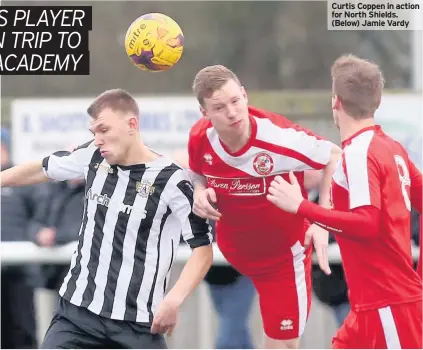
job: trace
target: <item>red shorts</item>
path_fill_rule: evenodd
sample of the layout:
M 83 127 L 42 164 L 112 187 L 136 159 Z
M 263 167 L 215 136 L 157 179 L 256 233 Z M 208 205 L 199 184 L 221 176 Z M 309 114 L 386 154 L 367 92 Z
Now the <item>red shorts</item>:
M 255 273 L 248 273 L 249 271 L 244 268 L 248 263 L 230 253 L 229 256 L 222 252 L 230 263 L 241 272 L 249 276 L 253 282 L 258 294 L 260 307 L 264 330 L 265 334 L 269 337 L 275 339 L 281 339 L 285 340 L 298 338 L 303 334 L 310 310 L 312 293 L 311 288 L 311 271 L 312 263 L 311 258 L 312 250 L 310 247 L 306 252 L 298 240 L 287 253 L 281 252 L 280 258 L 272 260 L 272 266 L 268 266 L 267 270 Z
M 360 349 L 364 348 L 371 349 L 393 349 L 408 348 L 417 349 L 422 348 L 422 301 L 413 303 L 401 304 L 386 307 L 375 310 L 363 311 L 359 312 L 351 311 L 344 321 L 344 323 L 338 331 L 332 341 L 332 347 L 336 349 L 347 348 L 351 348 Z

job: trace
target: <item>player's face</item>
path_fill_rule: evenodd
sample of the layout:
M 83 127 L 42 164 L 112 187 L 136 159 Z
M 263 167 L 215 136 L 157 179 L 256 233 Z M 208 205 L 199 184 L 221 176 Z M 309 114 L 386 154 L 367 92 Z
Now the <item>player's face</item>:
M 105 109 L 100 113 L 98 117 L 91 122 L 90 129 L 94 136 L 96 146 L 99 147 L 101 154 L 110 165 L 123 163 L 128 150 L 130 147 L 133 140 L 132 135 L 134 127 L 134 122 L 136 126 L 136 118 L 123 115 L 110 109 Z
M 213 125 L 219 133 L 230 133 L 235 135 L 239 135 L 249 128 L 248 109 L 248 101 L 245 89 L 233 80 L 229 80 L 221 89 L 215 91 L 211 97 L 204 99 L 204 104 L 200 109 L 204 117 L 210 120 Z

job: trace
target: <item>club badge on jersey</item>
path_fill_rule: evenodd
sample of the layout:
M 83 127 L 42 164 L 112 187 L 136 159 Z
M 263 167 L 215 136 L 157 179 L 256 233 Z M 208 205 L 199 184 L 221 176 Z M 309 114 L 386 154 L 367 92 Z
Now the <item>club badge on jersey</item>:
M 253 161 L 253 166 L 255 171 L 260 175 L 264 176 L 268 175 L 272 172 L 274 165 L 274 163 L 272 157 L 268 154 L 264 152 L 260 152 L 262 153 L 257 154 Z
M 143 180 L 136 183 L 136 190 L 141 197 L 145 198 L 154 193 L 155 189 L 155 187 L 148 181 Z

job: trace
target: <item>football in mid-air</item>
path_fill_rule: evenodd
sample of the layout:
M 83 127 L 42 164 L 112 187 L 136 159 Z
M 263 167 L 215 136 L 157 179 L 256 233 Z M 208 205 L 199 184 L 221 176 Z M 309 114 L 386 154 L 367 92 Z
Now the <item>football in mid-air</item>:
M 125 41 L 125 48 L 128 56 L 136 66 L 143 70 L 155 72 L 168 70 L 176 64 L 180 59 L 182 55 L 184 47 L 184 35 L 179 25 L 171 17 L 158 13 L 150 13 L 141 16 L 134 21 L 130 26 L 126 34 Z

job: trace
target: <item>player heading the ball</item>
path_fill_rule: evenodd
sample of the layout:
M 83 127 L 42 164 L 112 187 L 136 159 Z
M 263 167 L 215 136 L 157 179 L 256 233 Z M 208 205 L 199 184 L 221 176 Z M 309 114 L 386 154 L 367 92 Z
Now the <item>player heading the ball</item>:
M 194 213 L 205 218 L 216 220 L 216 238 L 218 246 L 227 260 L 241 273 L 250 277 L 253 281 L 259 296 L 265 335 L 264 348 L 297 348 L 308 318 L 311 302 L 311 248 L 304 245 L 306 235 L 312 236 L 320 266 L 326 273 L 330 273 L 327 257 L 328 233 L 299 216 L 282 212 L 266 199 L 267 189 L 276 175 L 287 176 L 287 171 L 295 171 L 301 179 L 303 195 L 307 195 L 303 180 L 310 173 L 324 171 L 324 178 L 320 193 L 321 204 L 329 207 L 329 188 L 332 174 L 337 160 L 340 156 L 340 148 L 332 143 L 297 125 L 283 116 L 248 105 L 247 93 L 236 75 L 226 67 L 218 65 L 204 68 L 195 77 L 193 87 L 203 118 L 192 127 L 189 138 L 189 165 L 193 175 L 195 187 L 194 198 Z

